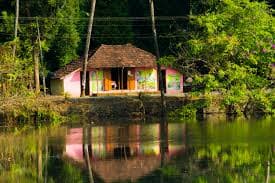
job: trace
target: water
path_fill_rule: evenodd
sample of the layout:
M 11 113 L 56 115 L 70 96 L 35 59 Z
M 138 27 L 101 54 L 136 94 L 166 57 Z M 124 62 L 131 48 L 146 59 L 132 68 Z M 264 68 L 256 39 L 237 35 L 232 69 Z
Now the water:
M 83 126 L 79 125 L 67 125 L 60 127 L 52 127 L 37 129 L 31 129 L 27 128 L 22 130 L 0 128 L 0 182 L 28 182 L 64 182 L 69 183 L 93 181 L 97 183 L 106 182 L 114 182 L 167 183 L 196 182 L 200 183 L 209 182 L 275 182 L 275 119 L 270 118 L 248 121 L 243 119 L 235 120 L 227 120 L 216 118 L 210 118 L 206 121 L 181 123 L 175 121 L 163 122 L 158 121 L 148 122 L 139 122 L 103 123 L 106 125 L 95 124 Z M 89 165 L 92 171 L 88 171 Z

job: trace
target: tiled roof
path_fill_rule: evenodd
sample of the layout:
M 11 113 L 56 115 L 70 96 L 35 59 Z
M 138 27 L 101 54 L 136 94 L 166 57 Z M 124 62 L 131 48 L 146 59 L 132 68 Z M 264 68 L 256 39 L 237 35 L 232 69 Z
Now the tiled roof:
M 145 51 L 130 44 L 126 44 L 124 45 L 102 45 L 96 52 L 89 60 L 88 64 L 88 68 L 106 68 L 125 67 L 155 67 L 156 65 L 156 57 L 152 54 L 149 52 Z
M 87 69 L 102 68 L 130 67 L 132 68 L 137 67 L 150 67 L 148 68 L 156 67 L 156 57 L 151 53 L 136 47 L 131 44 L 127 44 L 123 45 L 101 45 L 91 57 L 89 57 Z M 61 78 L 70 73 L 74 71 L 82 68 L 83 58 L 74 61 L 62 68 L 56 71 L 53 78 Z
M 53 77 L 51 78 L 54 79 L 60 79 L 65 76 L 73 72 L 74 71 L 81 69 L 83 62 L 83 58 L 79 58 L 78 60 L 75 60 L 68 64 L 62 68 L 61 68 L 55 72 L 54 73 Z

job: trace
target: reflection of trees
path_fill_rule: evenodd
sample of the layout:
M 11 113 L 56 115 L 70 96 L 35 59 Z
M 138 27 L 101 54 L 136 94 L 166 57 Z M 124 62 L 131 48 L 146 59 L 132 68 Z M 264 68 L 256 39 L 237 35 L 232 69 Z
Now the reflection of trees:
M 168 140 L 168 121 L 167 123 L 166 119 L 162 119 L 160 123 L 160 148 L 161 162 L 161 166 L 164 166 L 166 157 L 169 150 L 168 147 L 169 149 L 168 145 L 169 147 Z
M 194 148 L 190 152 L 191 159 L 192 171 L 190 171 L 190 175 L 186 176 L 186 179 L 199 182 L 264 182 L 266 178 L 266 172 L 267 164 L 269 157 L 270 153 L 270 146 L 258 147 L 249 147 L 245 145 L 236 145 L 230 146 L 216 145 L 212 144 L 202 148 L 198 147 Z
M 84 140 L 83 139 L 84 143 L 84 155 L 88 170 L 89 180 L 90 183 L 94 183 L 94 181 L 92 169 L 90 157 L 91 149 L 91 128 L 90 124 L 88 127 L 88 125 L 84 125 L 84 130 L 83 128 L 84 136 L 83 134 Z
M 42 142 L 43 138 L 38 130 L 33 132 L 26 135 L 14 133 L 12 134 L 4 134 L 0 136 L 0 166 L 3 168 L 0 171 L 0 182 L 16 182 L 20 179 L 20 182 L 41 182 L 41 175 L 43 170 L 42 157 Z
M 171 160 L 169 156 L 169 149 L 169 139 L 170 141 L 169 136 L 168 123 L 166 118 L 162 118 L 160 122 L 160 148 L 160 167 L 149 175 L 147 175 L 141 178 L 136 182 L 140 183 L 144 183 L 148 182 L 153 183 L 164 183 L 168 182 L 175 183 L 181 183 L 181 170 L 182 164 L 181 160 L 176 160 L 176 162 L 170 162 Z
M 236 122 L 226 129 L 227 133 L 212 126 L 203 126 L 203 128 L 195 128 L 193 123 L 186 126 L 185 130 L 194 133 L 198 131 L 201 136 L 195 135 L 201 140 L 198 142 L 192 139 L 192 135 L 186 135 L 190 139 L 185 139 L 189 146 L 178 154 L 171 155 L 174 140 L 182 143 L 181 139 L 182 130 L 178 133 L 179 126 L 176 125 L 171 128 L 166 121 L 162 121 L 159 125 L 147 126 L 138 130 L 132 130 L 136 132 L 140 130 L 141 141 L 150 141 L 160 137 L 159 152 L 150 154 L 150 156 L 158 156 L 158 166 L 150 171 L 143 177 L 139 176 L 137 182 L 150 182 L 154 183 L 169 182 L 175 183 L 180 182 L 265 182 L 273 183 L 275 170 L 274 159 L 275 146 L 270 146 L 270 141 L 264 144 L 260 141 L 255 141 L 255 137 L 259 134 L 264 137 L 264 129 L 269 129 L 270 125 L 263 129 L 257 128 L 257 134 L 251 137 L 250 129 L 245 126 L 237 131 Z M 78 162 L 69 161 L 63 156 L 65 131 L 64 129 L 44 129 L 42 128 L 30 133 L 24 132 L 10 134 L 0 135 L 0 182 L 28 182 L 69 182 L 88 182 L 89 175 L 87 170 L 82 166 L 74 166 Z M 117 143 L 115 147 L 121 150 L 116 161 L 128 161 L 129 164 L 134 158 L 127 155 L 126 151 L 127 147 L 131 148 L 131 144 L 127 139 L 137 140 L 137 134 L 131 135 L 131 129 L 126 125 L 121 128 L 114 128 L 117 133 L 111 134 L 119 137 L 115 142 Z M 233 144 L 230 140 L 222 141 L 228 144 L 217 143 L 209 144 L 215 139 L 223 139 L 230 136 L 232 131 L 240 138 L 250 137 L 253 142 L 261 142 L 261 144 L 257 143 L 240 144 L 233 139 Z M 83 128 L 84 150 L 88 149 L 87 156 L 91 151 L 91 136 L 94 132 L 89 125 Z M 94 182 L 105 182 L 97 180 L 100 177 L 97 171 L 93 171 Z M 51 137 L 54 137 L 53 142 Z
M 202 146 L 190 147 L 184 155 L 176 157 L 170 160 L 170 162 L 163 165 L 162 168 L 143 178 L 138 181 L 139 183 L 146 182 L 171 182 L 175 183 L 180 182 L 208 183 L 217 182 L 248 182 L 252 183 L 267 182 L 267 175 L 270 174 L 268 182 L 274 182 L 274 177 L 272 180 L 272 174 L 275 167 L 273 162 L 274 160 L 274 154 L 271 147 L 267 145 L 263 146 L 253 146 L 253 147 L 245 145 L 218 145 L 210 144 L 212 145 Z M 270 168 L 268 171 L 268 161 L 270 164 Z
M 57 128 L 59 129 L 53 128 L 49 129 L 43 128 L 30 132 L 32 133 L 25 132 L 3 133 L 0 137 L 0 182 L 20 182 L 24 183 L 41 182 L 64 182 L 68 183 L 72 182 L 82 182 L 83 178 L 82 172 L 71 164 L 61 159 L 62 153 L 64 148 L 62 140 L 55 143 L 49 146 L 48 140 L 47 136 L 53 136 L 59 139 L 64 138 L 65 134 L 62 135 L 63 129 Z

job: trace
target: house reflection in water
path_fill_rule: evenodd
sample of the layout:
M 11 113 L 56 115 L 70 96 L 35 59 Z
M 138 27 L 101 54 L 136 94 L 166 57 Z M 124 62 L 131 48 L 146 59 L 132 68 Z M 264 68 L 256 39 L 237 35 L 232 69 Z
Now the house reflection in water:
M 132 124 L 134 125 L 116 126 L 100 126 L 90 127 L 89 132 L 90 154 L 93 172 L 106 182 L 112 182 L 121 180 L 130 180 L 134 181 L 149 174 L 160 167 L 164 156 L 167 162 L 172 157 L 185 151 L 185 124 L 166 124 L 168 125 L 152 124 L 144 125 Z M 72 159 L 72 160 L 84 163 L 84 158 L 83 145 L 84 137 L 82 128 L 70 128 L 66 137 L 66 156 Z

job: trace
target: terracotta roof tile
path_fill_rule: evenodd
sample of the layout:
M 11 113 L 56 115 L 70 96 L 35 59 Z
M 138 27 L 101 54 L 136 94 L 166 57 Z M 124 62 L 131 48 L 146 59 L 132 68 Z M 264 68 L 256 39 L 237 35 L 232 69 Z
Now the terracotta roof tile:
M 81 68 L 83 61 L 82 63 L 82 58 L 81 58 L 77 60 L 75 60 L 73 61 L 62 68 L 61 68 L 54 72 L 54 74 L 52 78 L 53 79 L 60 79 L 65 76 L 71 73 L 72 72 L 77 70 Z
M 151 53 L 136 47 L 131 44 L 127 44 L 123 45 L 101 45 L 91 57 L 89 58 L 87 67 L 88 69 L 101 68 L 105 68 L 128 67 L 156 67 L 156 57 Z M 83 60 L 83 58 L 74 61 L 62 68 L 55 72 L 53 78 L 61 78 L 70 73 L 76 70 L 81 69 Z
M 156 57 L 152 54 L 148 52 L 134 46 L 130 44 L 125 44 L 127 45 L 102 45 L 96 52 L 89 60 L 88 64 L 88 68 L 105 68 L 124 67 L 155 67 L 156 65 Z

